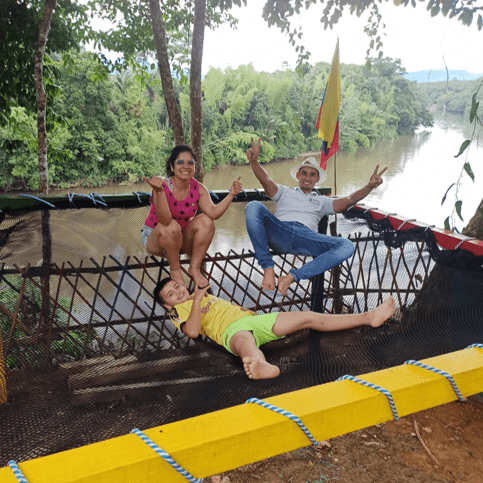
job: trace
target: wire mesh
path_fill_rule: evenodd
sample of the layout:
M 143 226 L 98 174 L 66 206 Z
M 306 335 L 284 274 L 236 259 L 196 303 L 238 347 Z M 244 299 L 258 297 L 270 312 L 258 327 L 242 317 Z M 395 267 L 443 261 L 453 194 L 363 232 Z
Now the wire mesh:
M 311 310 L 316 297 L 320 301 L 319 312 L 346 313 L 369 311 L 392 294 L 398 306 L 394 317 L 378 329 L 361 328 L 320 334 L 306 330 L 263 347 L 268 361 L 282 368 L 280 378 L 256 382 L 247 378 L 239 360 L 208 339 L 189 340 L 175 328 L 165 310 L 154 302 L 152 292 L 156 283 L 170 272 L 165 260 L 146 254 L 139 235 L 147 212 L 147 207 L 52 210 L 47 217 L 42 210 L 8 215 L 0 226 L 0 312 L 2 344 L 8 401 L 0 406 L 0 466 L 11 460 L 22 461 L 129 433 L 133 427 L 144 429 L 242 403 L 251 397 L 261 398 L 331 381 L 346 373 L 356 375 L 463 348 L 483 340 L 483 278 L 480 259 L 471 270 L 456 263 L 438 265 L 438 283 L 434 283 L 435 262 L 426 233 L 401 238 L 401 234 L 369 225 L 364 220 L 337 217 L 337 232 L 353 241 L 356 250 L 352 258 L 313 281 L 305 280 L 291 286 L 286 298 L 276 291 L 264 291 L 260 288 L 263 272 L 257 264 L 242 221 L 244 203 L 233 205 L 234 217 L 217 220 L 216 235 L 202 266 L 209 278 L 214 295 L 258 312 Z M 304 257 L 274 254 L 275 270 L 279 276 L 306 262 Z M 189 260 L 182 256 L 181 264 L 186 280 L 192 285 L 187 271 Z M 51 244 L 51 255 L 44 247 Z

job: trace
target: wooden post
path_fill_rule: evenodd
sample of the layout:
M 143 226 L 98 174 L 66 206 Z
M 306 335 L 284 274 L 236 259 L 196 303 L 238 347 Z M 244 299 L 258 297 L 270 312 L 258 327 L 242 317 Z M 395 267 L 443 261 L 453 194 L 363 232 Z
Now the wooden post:
M 338 265 L 332 269 L 333 277 L 333 281 L 332 285 L 333 291 L 333 313 L 338 314 L 342 313 L 343 302 L 340 289 L 340 278 L 341 270 L 340 265 Z M 330 232 L 331 236 L 337 237 L 337 225 L 335 221 L 330 224 Z
M 6 377 L 5 358 L 4 360 L 3 348 L 2 335 L 0 330 L 0 404 L 3 404 L 7 402 L 7 396 Z

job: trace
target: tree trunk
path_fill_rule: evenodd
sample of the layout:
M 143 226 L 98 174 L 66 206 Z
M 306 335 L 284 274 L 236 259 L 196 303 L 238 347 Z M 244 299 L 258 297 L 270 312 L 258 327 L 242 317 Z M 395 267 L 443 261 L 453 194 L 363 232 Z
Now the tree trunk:
M 185 144 L 185 138 L 183 130 L 181 116 L 177 104 L 172 80 L 166 41 L 165 29 L 159 4 L 159 0 L 149 0 L 150 11 L 154 37 L 157 53 L 158 63 L 162 84 L 165 101 L 171 126 L 173 130 L 175 145 Z
M 483 198 L 474 215 L 468 224 L 462 232 L 462 234 L 469 237 L 473 237 L 479 240 L 483 240 Z
M 416 315 L 421 314 L 430 313 L 436 310 L 441 310 L 445 313 L 450 314 L 453 287 L 451 281 L 451 269 L 439 265 L 435 265 L 426 281 L 417 294 L 411 308 L 412 313 Z M 462 232 L 462 234 L 469 237 L 473 237 L 479 240 L 483 240 L 483 199 L 466 228 Z
M 47 151 L 46 114 L 46 108 L 47 98 L 43 83 L 43 58 L 48 36 L 50 29 L 52 16 L 57 4 L 57 0 L 45 0 L 45 8 L 43 17 L 40 25 L 38 41 L 35 48 L 34 59 L 34 73 L 38 104 L 38 115 L 37 119 L 38 125 L 38 156 L 40 183 L 39 184 L 39 191 L 44 194 L 48 194 L 48 174 Z
M 191 117 L 191 144 L 198 158 L 195 175 L 196 179 L 201 182 L 203 181 L 204 171 L 202 160 L 202 101 L 201 78 L 201 72 L 203 52 L 206 5 L 206 0 L 195 0 L 194 23 L 193 28 L 192 49 L 190 75 L 190 95 Z

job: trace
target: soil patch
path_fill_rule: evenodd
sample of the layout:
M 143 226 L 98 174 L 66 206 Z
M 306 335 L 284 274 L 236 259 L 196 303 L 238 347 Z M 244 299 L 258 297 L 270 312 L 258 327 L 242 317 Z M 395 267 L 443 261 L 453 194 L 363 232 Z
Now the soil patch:
M 347 483 L 458 482 L 483 483 L 483 393 L 466 399 L 413 414 L 396 421 L 391 421 L 329 440 L 318 445 L 297 450 L 211 477 L 211 483 L 320 483 L 328 481 L 337 481 Z

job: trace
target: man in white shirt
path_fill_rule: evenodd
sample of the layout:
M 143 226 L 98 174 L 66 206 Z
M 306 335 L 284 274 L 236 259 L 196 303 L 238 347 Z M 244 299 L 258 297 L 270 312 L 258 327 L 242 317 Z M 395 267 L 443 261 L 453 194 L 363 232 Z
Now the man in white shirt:
M 319 221 L 326 215 L 343 212 L 353 205 L 360 201 L 383 182 L 381 177 L 387 167 L 379 173 L 377 165 L 367 185 L 347 197 L 334 199 L 320 195 L 312 189 L 320 182 L 326 181 L 326 174 L 314 158 L 309 158 L 291 168 L 291 176 L 299 182 L 299 188 L 290 188 L 274 183 L 258 162 L 261 139 L 255 144 L 252 137 L 252 146 L 247 152 L 247 157 L 255 175 L 260 182 L 267 196 L 275 202 L 278 207 L 274 216 L 263 203 L 256 201 L 248 203 L 245 209 L 245 213 L 247 230 L 255 251 L 255 256 L 264 273 L 262 288 L 266 290 L 273 290 L 277 288 L 285 296 L 291 284 L 302 279 L 310 279 L 336 266 L 353 255 L 354 247 L 351 241 L 343 238 L 324 235 L 317 232 Z M 291 269 L 287 275 L 279 277 L 276 282 L 273 259 L 269 249 L 279 253 L 288 253 L 304 256 L 312 256 L 313 260 L 298 269 Z

